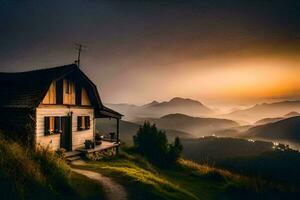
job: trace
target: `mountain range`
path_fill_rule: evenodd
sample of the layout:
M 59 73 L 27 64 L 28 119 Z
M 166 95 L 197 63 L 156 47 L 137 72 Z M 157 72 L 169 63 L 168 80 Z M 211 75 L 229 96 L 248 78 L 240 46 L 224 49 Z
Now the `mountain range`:
M 284 119 L 287 118 L 298 116 L 300 116 L 300 114 L 297 112 L 293 111 L 291 112 L 290 112 L 281 117 L 269 118 L 264 118 L 259 120 L 254 123 L 254 125 L 260 125 L 270 123 L 279 121 Z
M 239 120 L 246 121 L 252 123 L 253 123 L 258 120 L 265 118 L 275 118 L 279 116 L 284 116 L 285 114 L 293 111 L 294 113 L 289 113 L 291 114 L 295 114 L 296 112 L 300 112 L 300 101 L 280 101 L 282 102 L 268 103 L 258 104 L 252 107 L 247 109 L 239 110 L 221 116 L 222 118 L 226 118 L 239 121 Z
M 125 120 L 133 121 L 137 118 L 154 117 L 160 117 L 168 114 L 175 113 L 179 113 L 188 115 L 193 116 L 210 116 L 214 114 L 214 111 L 198 101 L 186 98 L 176 97 L 168 101 L 160 102 L 154 101 L 150 103 L 141 106 L 126 104 L 107 104 L 107 106 L 123 114 Z
M 295 131 L 297 130 L 297 122 L 294 118 L 300 115 L 300 101 L 284 101 L 272 103 L 266 103 L 258 104 L 249 108 L 232 111 L 228 114 L 216 116 L 213 110 L 200 102 L 195 100 L 176 97 L 168 101 L 161 102 L 155 101 L 140 106 L 127 104 L 109 104 L 108 106 L 116 110 L 125 115 L 124 121 L 121 121 L 120 126 L 122 139 L 128 143 L 132 143 L 132 137 L 144 121 L 148 121 L 156 124 L 158 128 L 166 130 L 166 134 L 170 140 L 177 136 L 183 138 L 198 137 L 210 135 L 237 137 L 258 137 L 272 139 L 280 138 L 281 139 L 287 139 L 296 141 L 300 138 Z M 103 126 L 109 127 L 109 125 L 101 124 L 100 129 L 98 125 L 97 126 L 100 131 Z M 245 121 L 251 123 L 239 123 Z
M 163 116 L 159 118 L 142 118 L 135 122 L 141 124 L 145 121 L 150 121 L 148 122 L 155 123 L 159 128 L 168 129 L 172 129 L 189 133 L 196 137 L 204 136 L 213 134 L 216 131 L 228 128 L 239 126 L 240 125 L 236 122 L 231 120 L 226 119 L 212 118 L 194 117 L 182 114 L 177 113 L 175 114 L 170 114 Z
M 292 117 L 284 119 L 279 121 L 266 124 L 253 127 L 248 130 L 243 134 L 250 137 L 264 138 L 279 140 L 291 140 L 300 142 L 300 116 L 295 116 L 297 117 Z

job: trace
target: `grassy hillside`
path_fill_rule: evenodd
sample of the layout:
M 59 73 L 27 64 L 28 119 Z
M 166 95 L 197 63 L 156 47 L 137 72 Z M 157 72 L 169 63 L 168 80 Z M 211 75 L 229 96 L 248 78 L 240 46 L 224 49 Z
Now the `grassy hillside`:
M 291 151 L 270 151 L 255 155 L 243 156 L 229 158 L 220 162 L 216 162 L 216 166 L 228 169 L 235 172 L 240 173 L 246 174 L 253 177 L 260 177 L 273 182 L 277 182 L 286 185 L 288 185 L 295 190 L 300 191 L 300 176 L 299 172 L 300 164 L 300 156 L 299 152 Z
M 86 178 L 73 173 L 71 173 L 69 166 L 61 159 L 57 157 L 55 153 L 45 149 L 39 149 L 35 151 L 30 149 L 26 149 L 14 142 L 6 140 L 1 137 L 0 140 L 0 187 L 1 199 L 7 199 L 11 200 L 16 199 L 72 199 L 76 200 L 83 199 L 98 199 L 102 197 L 102 193 L 101 186 L 96 183 Z M 82 186 L 78 189 L 78 185 Z M 91 192 L 94 195 L 90 195 Z
M 170 169 L 163 169 L 155 167 L 142 157 L 127 150 L 119 156 L 113 159 L 109 159 L 104 161 L 87 161 L 87 165 L 77 167 L 100 172 L 105 174 L 110 177 L 114 178 L 125 186 L 129 193 L 129 199 L 134 200 L 156 200 L 165 199 L 173 200 L 219 199 L 239 199 L 243 196 L 243 199 L 272 198 L 276 195 L 284 194 L 280 187 L 266 182 L 259 179 L 253 179 L 233 174 L 228 171 L 218 169 L 204 165 L 200 165 L 188 160 L 180 160 L 177 165 Z
M 225 169 L 248 176 L 255 177 L 260 177 L 266 180 L 279 183 L 300 189 L 300 176 L 299 172 L 300 164 L 300 153 L 290 149 L 287 146 L 281 145 L 274 146 L 272 142 L 256 141 L 248 141 L 243 139 L 233 138 L 228 138 L 206 137 L 206 138 L 183 140 L 181 141 L 184 146 L 184 158 L 196 161 L 194 162 L 209 164 L 213 166 Z
M 234 138 L 229 138 L 215 137 L 209 136 L 211 137 L 207 137 L 195 139 L 186 139 L 181 141 L 184 146 L 184 155 L 187 159 L 191 159 L 200 162 L 206 162 L 210 160 L 214 161 L 217 160 L 225 160 L 229 158 L 240 156 L 244 156 L 255 155 L 268 151 L 272 151 L 273 144 L 270 142 L 257 141 L 253 142 L 244 139 Z

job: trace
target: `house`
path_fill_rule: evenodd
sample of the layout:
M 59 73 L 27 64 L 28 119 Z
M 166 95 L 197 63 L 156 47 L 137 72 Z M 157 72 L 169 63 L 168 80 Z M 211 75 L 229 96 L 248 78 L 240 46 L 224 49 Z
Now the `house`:
M 95 135 L 95 122 L 96 118 L 110 118 L 116 120 L 116 139 L 112 142 L 113 146 L 119 145 L 119 121 L 123 115 L 106 107 L 102 103 L 96 86 L 79 68 L 76 64 L 71 64 L 63 66 L 26 72 L 10 73 L 0 73 L 0 114 L 0 128 L 7 137 L 11 137 L 16 139 L 27 145 L 36 145 L 49 146 L 54 149 L 63 148 L 69 151 L 75 150 L 84 147 L 85 140 L 90 140 L 94 141 Z

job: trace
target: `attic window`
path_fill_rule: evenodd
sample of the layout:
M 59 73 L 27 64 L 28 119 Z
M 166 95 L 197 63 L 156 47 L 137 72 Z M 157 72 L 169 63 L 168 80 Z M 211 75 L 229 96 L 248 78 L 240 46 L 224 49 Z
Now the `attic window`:
M 66 85 L 67 83 L 66 88 L 66 92 L 67 94 L 71 94 L 72 92 L 72 88 L 71 90 L 72 85 L 71 87 L 71 81 L 70 80 L 66 80 Z

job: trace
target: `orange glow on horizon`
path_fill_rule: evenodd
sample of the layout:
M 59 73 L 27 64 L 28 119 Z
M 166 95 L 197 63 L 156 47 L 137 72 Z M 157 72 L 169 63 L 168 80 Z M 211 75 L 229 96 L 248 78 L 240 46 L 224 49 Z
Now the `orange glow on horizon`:
M 124 93 L 116 95 L 124 97 L 123 102 L 137 103 L 136 99 L 142 99 L 165 101 L 177 96 L 196 99 L 202 102 L 209 104 L 215 101 L 221 102 L 230 101 L 239 103 L 256 100 L 263 101 L 266 99 L 283 99 L 290 98 L 294 99 L 300 96 L 300 77 L 299 79 L 300 69 L 297 63 L 300 63 L 300 57 L 294 56 L 295 57 L 277 56 L 243 58 L 227 58 L 213 59 L 213 58 L 191 62 L 175 63 L 160 67 L 159 69 L 154 68 L 145 72 L 145 69 L 141 67 L 135 71 L 128 71 L 119 75 L 120 80 L 127 80 L 124 84 L 128 86 L 124 89 Z M 135 80 L 129 77 L 136 77 Z

